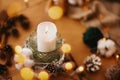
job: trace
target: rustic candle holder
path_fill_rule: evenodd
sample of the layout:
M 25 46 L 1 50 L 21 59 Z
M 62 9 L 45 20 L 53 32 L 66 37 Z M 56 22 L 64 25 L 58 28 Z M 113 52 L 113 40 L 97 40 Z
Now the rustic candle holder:
M 64 71 L 61 67 L 64 60 L 64 56 L 65 58 L 64 54 L 62 54 L 61 50 L 60 52 L 60 47 L 61 47 L 63 42 L 61 41 L 63 41 L 59 33 L 57 33 L 57 34 L 56 49 L 54 51 L 48 52 L 39 52 L 37 49 L 37 44 L 36 29 L 29 37 L 26 42 L 25 44 L 25 48 L 26 47 L 32 50 L 33 53 L 32 58 L 34 60 L 35 64 L 33 67 L 35 71 L 39 70 L 43 70 L 44 69 L 51 73 L 61 72 Z

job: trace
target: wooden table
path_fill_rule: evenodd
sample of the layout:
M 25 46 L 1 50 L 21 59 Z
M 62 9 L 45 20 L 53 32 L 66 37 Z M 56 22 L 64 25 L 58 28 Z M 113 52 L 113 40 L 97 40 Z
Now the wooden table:
M 84 60 L 87 56 L 91 55 L 90 49 L 84 44 L 82 40 L 83 34 L 85 32 L 86 28 L 81 22 L 77 20 L 73 20 L 65 16 L 58 20 L 54 20 L 50 19 L 45 11 L 46 3 L 47 0 L 43 0 L 44 1 L 40 2 L 41 0 L 29 0 L 29 6 L 28 8 L 22 0 L 16 0 L 19 1 L 21 3 L 22 7 L 22 9 L 19 14 L 23 14 L 25 15 L 30 19 L 31 23 L 31 29 L 28 31 L 27 32 L 23 30 L 18 26 L 19 32 L 20 32 L 20 36 L 19 38 L 15 38 L 11 36 L 9 39 L 8 44 L 12 45 L 13 47 L 13 48 L 17 45 L 23 45 L 26 39 L 30 34 L 33 30 L 34 31 L 39 23 L 45 21 L 51 21 L 55 23 L 57 27 L 58 32 L 61 33 L 62 38 L 64 38 L 66 43 L 69 43 L 72 47 L 72 52 L 71 50 L 72 55 L 76 61 L 78 65 L 82 65 Z M 87 76 L 88 76 L 93 80 L 106 80 L 104 76 L 105 72 L 108 67 L 116 62 L 115 57 L 107 59 L 106 58 L 102 58 L 102 65 L 101 70 L 95 73 L 88 73 L 87 71 Z M 21 78 L 19 74 L 19 71 L 16 71 L 14 67 L 9 69 L 14 72 L 12 79 L 15 80 L 21 80 Z M 0 5 L 6 9 L 8 4 L 11 4 L 13 1 L 17 1 L 15 0 L 8 0 L 10 1 L 1 0 L 1 4 L 3 5 Z M 65 77 L 65 75 L 60 75 L 62 76 L 58 76 L 55 78 L 51 80 L 73 80 L 68 77 Z

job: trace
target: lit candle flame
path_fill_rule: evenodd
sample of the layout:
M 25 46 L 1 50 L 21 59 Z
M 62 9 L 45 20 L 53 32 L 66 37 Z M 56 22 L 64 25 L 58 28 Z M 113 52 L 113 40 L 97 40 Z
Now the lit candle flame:
M 45 29 L 45 33 L 48 33 L 48 25 Z

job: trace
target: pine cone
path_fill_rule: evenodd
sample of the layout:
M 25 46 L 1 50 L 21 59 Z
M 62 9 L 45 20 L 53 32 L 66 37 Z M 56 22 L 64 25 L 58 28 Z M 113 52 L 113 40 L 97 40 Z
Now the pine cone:
M 54 73 L 57 72 L 57 66 L 53 65 L 54 64 L 49 64 L 46 68 L 50 73 Z
M 93 55 L 87 57 L 84 62 L 85 66 L 87 71 L 92 72 L 94 72 L 100 70 L 101 63 L 101 59 L 97 56 L 93 54 Z
M 107 70 L 105 75 L 107 79 L 108 80 L 120 80 L 120 62 L 117 64 L 113 65 L 109 68 Z
M 47 71 L 51 73 L 58 73 L 56 72 L 60 73 L 65 71 L 60 67 L 57 66 L 53 64 L 49 64 L 46 68 Z

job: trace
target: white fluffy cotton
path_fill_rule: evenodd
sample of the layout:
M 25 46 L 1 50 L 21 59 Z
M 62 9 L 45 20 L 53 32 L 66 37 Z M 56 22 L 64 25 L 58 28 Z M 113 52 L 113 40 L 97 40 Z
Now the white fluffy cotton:
M 32 53 L 31 49 L 27 48 L 23 48 L 21 52 L 23 54 L 27 57 L 29 57 L 33 54 Z
M 32 67 L 34 65 L 34 61 L 28 58 L 27 58 L 25 63 L 24 66 L 27 67 Z
M 25 63 L 24 64 L 16 63 L 15 66 L 18 70 L 22 68 L 23 66 L 28 67 L 32 67 L 34 65 L 34 61 L 29 57 L 32 55 L 32 51 L 28 48 L 23 48 L 21 52 L 21 55 L 22 53 L 25 57 Z M 14 61 L 16 61 L 18 57 L 17 53 L 14 57 Z
M 103 55 L 107 57 L 111 57 L 116 51 L 116 46 L 114 41 L 109 39 L 105 40 L 102 39 L 98 41 L 98 47 L 97 45 L 98 51 L 99 51 L 101 55 Z
M 23 66 L 22 64 L 15 64 L 16 69 L 20 70 Z

